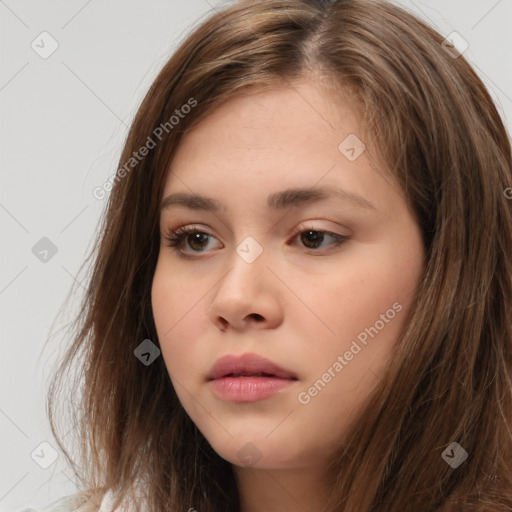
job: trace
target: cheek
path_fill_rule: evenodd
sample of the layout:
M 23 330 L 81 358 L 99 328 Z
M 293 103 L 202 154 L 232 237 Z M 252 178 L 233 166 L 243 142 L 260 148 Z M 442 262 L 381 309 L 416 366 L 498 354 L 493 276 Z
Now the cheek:
M 379 331 L 379 339 L 396 338 L 408 314 L 424 270 L 424 252 L 421 234 L 416 227 L 396 231 L 404 236 L 387 236 L 382 242 L 359 247 L 347 260 L 343 270 L 335 282 L 329 285 L 333 299 L 325 303 L 332 323 L 336 325 L 337 331 L 345 340 L 351 339 L 368 329 L 374 332 L 373 327 Z
M 317 319 L 311 318 L 311 324 L 303 315 L 301 323 L 306 326 L 310 323 L 312 331 L 316 331 L 316 339 L 327 347 L 336 345 L 336 350 L 347 349 L 351 341 L 359 335 L 364 340 L 365 334 L 375 326 L 379 332 L 379 339 L 395 338 L 400 330 L 414 297 L 421 274 L 421 261 L 416 260 L 409 263 L 396 259 L 396 255 L 391 252 L 373 250 L 345 262 L 343 271 L 323 279 L 308 296 L 308 304 L 312 312 L 316 313 Z
M 180 273 L 173 269 L 165 262 L 165 258 L 160 257 L 155 272 L 152 285 L 151 296 L 153 315 L 163 357 L 171 379 L 176 378 L 179 382 L 190 379 L 190 371 L 185 370 L 194 367 L 193 363 L 196 358 L 193 345 L 190 340 L 198 339 L 204 330 L 204 321 L 200 321 L 201 315 L 198 315 L 198 310 L 204 307 L 204 290 L 199 287 L 190 286 L 190 282 L 186 283 L 184 278 L 180 278 Z
M 346 263 L 345 272 L 340 272 L 335 280 L 325 281 L 311 298 L 321 317 L 334 333 L 330 335 L 317 322 L 305 338 L 313 339 L 316 330 L 316 344 L 303 343 L 303 361 L 309 361 L 309 370 L 302 389 L 301 402 L 304 414 L 321 419 L 324 441 L 323 448 L 330 446 L 328 438 L 333 442 L 356 425 L 360 413 L 374 390 L 381 380 L 408 316 L 423 269 L 423 254 L 421 245 L 415 245 L 416 250 L 398 251 L 390 245 L 369 251 Z M 321 433 L 313 428 L 311 433 L 313 437 Z M 326 299 L 325 290 L 329 291 Z
M 311 362 L 308 383 L 319 379 L 337 360 L 338 356 L 346 355 L 343 369 L 332 388 L 338 388 L 344 394 L 367 388 L 366 379 L 372 387 L 375 382 L 375 376 L 383 373 L 406 321 L 423 271 L 423 247 L 419 235 L 412 234 L 407 239 L 411 243 L 406 247 L 399 247 L 392 241 L 379 245 L 361 247 L 357 255 L 352 253 L 343 263 L 343 271 L 324 278 L 309 297 L 311 308 L 323 322 L 311 317 L 311 323 L 303 314 L 301 319 L 297 313 L 295 321 L 302 325 L 302 339 L 314 339 L 315 343 L 303 343 L 303 359 Z

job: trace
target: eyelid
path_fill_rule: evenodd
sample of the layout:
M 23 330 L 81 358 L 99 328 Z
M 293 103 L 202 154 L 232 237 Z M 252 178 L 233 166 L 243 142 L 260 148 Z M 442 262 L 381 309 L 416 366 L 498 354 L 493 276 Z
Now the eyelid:
M 180 226 L 174 228 L 170 228 L 166 230 L 166 234 L 176 233 L 181 234 L 185 236 L 191 233 L 197 232 L 205 234 L 220 241 L 218 237 L 213 234 L 207 229 L 197 225 L 193 224 L 188 224 Z
M 292 240 L 302 232 L 310 230 L 315 231 L 319 231 L 331 236 L 339 240 L 341 239 L 348 240 L 352 239 L 353 235 L 353 230 L 332 221 L 327 221 L 324 219 L 311 219 L 302 222 L 296 227 L 290 240 Z M 331 229 L 327 226 L 323 225 L 317 225 L 316 222 L 323 223 L 329 222 L 330 224 L 334 224 L 338 227 Z

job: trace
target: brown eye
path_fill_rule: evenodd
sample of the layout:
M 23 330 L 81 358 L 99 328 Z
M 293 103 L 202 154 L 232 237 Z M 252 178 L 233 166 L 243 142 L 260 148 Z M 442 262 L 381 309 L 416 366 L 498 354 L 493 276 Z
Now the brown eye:
M 192 249 L 200 251 L 206 247 L 209 235 L 205 233 L 198 232 L 186 235 L 184 239 Z
M 197 254 L 208 252 L 208 248 L 209 239 L 215 239 L 214 236 L 195 227 L 191 226 L 186 226 L 167 233 L 165 239 L 169 247 L 177 248 L 179 255 L 185 257 Z M 349 237 L 326 231 L 314 229 L 303 229 L 292 238 L 293 241 L 299 237 L 303 248 L 308 249 L 316 253 L 321 254 L 339 246 L 349 239 Z M 330 238 L 334 241 L 329 244 L 322 246 L 325 240 Z
M 319 231 L 309 230 L 307 231 L 303 231 L 300 235 L 301 240 L 307 248 L 317 248 L 317 244 L 321 244 L 324 238 L 324 233 Z
M 187 247 L 193 253 L 205 252 L 206 246 L 207 248 L 209 238 L 214 238 L 214 236 L 193 227 L 182 227 L 170 232 L 164 237 L 168 246 L 178 248 L 180 252 L 187 253 Z
M 297 233 L 303 245 L 306 249 L 314 250 L 319 253 L 323 251 L 315 250 L 321 248 L 327 248 L 327 250 L 337 247 L 349 239 L 349 237 L 325 231 L 313 229 L 307 229 Z M 328 236 L 335 241 L 327 246 L 321 247 L 321 245 Z

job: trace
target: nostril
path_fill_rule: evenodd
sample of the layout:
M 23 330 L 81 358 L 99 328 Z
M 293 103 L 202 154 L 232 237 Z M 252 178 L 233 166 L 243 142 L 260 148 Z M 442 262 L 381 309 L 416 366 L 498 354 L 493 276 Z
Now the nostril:
M 263 317 L 259 314 L 251 314 L 250 316 L 256 320 L 258 321 L 262 321 L 263 319 Z

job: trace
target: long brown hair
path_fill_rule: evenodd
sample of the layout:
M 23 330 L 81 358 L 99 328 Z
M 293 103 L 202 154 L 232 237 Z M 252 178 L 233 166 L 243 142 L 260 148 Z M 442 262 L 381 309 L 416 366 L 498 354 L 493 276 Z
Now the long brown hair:
M 329 502 L 318 508 L 326 512 L 415 511 L 503 511 L 512 509 L 512 203 L 505 192 L 512 184 L 512 160 L 510 139 L 489 93 L 463 56 L 449 52 L 442 36 L 407 11 L 383 1 L 243 0 L 211 16 L 187 37 L 161 71 L 144 98 L 128 135 L 96 244 L 89 257 L 92 267 L 82 308 L 70 330 L 73 340 L 54 375 L 47 399 L 51 428 L 87 497 L 112 489 L 122 500 L 138 482 L 143 482 L 140 505 L 154 512 L 194 508 L 200 512 L 238 511 L 240 500 L 231 465 L 216 454 L 180 405 L 161 356 L 146 367 L 133 353 L 145 338 L 158 345 L 149 295 L 159 250 L 159 203 L 168 166 L 183 134 L 221 103 L 254 88 L 276 88 L 304 77 L 324 77 L 335 93 L 350 87 L 361 101 L 368 153 L 383 161 L 396 178 L 422 230 L 427 258 L 415 304 L 385 376 L 348 442 L 333 455 L 332 469 L 337 478 Z M 55 429 L 57 393 L 72 382 L 71 409 L 80 463 L 69 456 Z M 467 460 L 454 470 L 441 455 L 455 441 L 469 454 Z M 80 367 L 80 379 L 70 380 L 69 371 Z

